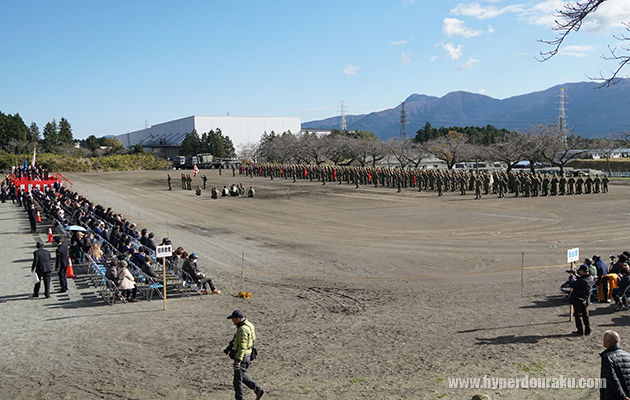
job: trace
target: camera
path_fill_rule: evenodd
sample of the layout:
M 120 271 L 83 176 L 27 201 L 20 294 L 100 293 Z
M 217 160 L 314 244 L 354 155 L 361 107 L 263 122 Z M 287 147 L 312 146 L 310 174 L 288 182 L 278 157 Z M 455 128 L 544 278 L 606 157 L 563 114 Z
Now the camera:
M 234 359 L 235 357 L 235 353 L 236 353 L 233 348 L 234 344 L 234 340 L 232 340 L 228 343 L 230 344 L 223 350 L 225 354 L 229 356 L 230 359 Z

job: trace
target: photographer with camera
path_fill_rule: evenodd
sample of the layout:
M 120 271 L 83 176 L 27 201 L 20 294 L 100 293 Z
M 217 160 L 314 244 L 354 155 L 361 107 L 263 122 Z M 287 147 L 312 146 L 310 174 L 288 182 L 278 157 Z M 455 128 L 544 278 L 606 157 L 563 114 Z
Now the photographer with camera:
M 573 306 L 577 331 L 572 334 L 581 336 L 586 335 L 590 335 L 591 332 L 590 321 L 587 308 L 590 302 L 590 295 L 595 282 L 594 278 L 590 275 L 588 266 L 584 264 L 578 268 L 577 273 L 575 271 L 571 271 L 571 278 L 572 280 L 569 285 L 572 289 L 570 296 L 570 301 Z
M 224 351 L 233 360 L 234 374 L 233 384 L 235 392 L 235 400 L 243 400 L 243 383 L 255 392 L 256 396 L 256 400 L 259 400 L 263 395 L 265 391 L 256 384 L 246 373 L 247 369 L 256 356 L 256 351 L 253 346 L 256 339 L 255 329 L 253 324 L 246 319 L 243 312 L 239 310 L 235 310 L 226 318 L 232 320 L 233 324 L 237 327 L 237 331 L 233 339 Z
M 616 257 L 611 256 L 611 265 L 609 269 L 607 274 L 602 277 L 601 282 L 598 289 L 600 303 L 610 302 L 612 298 L 612 293 L 613 289 L 618 287 L 619 274 L 626 266 L 628 259 L 627 255 L 623 253 L 618 256 L 618 260 L 614 262 Z

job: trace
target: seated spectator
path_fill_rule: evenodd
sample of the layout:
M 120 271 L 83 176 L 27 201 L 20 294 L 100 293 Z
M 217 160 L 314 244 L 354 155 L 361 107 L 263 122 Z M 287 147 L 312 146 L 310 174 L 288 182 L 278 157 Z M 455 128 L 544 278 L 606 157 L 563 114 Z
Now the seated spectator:
M 608 267 L 605 261 L 601 259 L 598 255 L 594 255 L 593 258 L 594 264 L 597 270 L 597 277 L 596 282 L 598 286 L 601 282 L 602 277 L 606 275 L 608 272 Z
M 130 258 L 131 260 L 136 266 L 141 267 L 145 260 L 145 251 L 144 247 L 141 246 L 137 251 L 132 247 L 130 251 L 131 256 Z
M 105 277 L 109 279 L 114 282 L 114 284 L 118 287 L 119 284 L 118 279 L 118 272 L 117 268 L 118 264 L 118 260 L 115 258 L 108 263 L 106 268 Z
M 146 228 L 143 228 L 141 231 L 140 243 L 144 246 L 146 245 L 146 241 L 148 237 L 148 232 Z
M 125 297 L 128 302 L 137 302 L 138 300 L 136 299 L 137 289 L 133 275 L 129 271 L 127 267 L 127 262 L 123 260 L 120 263 L 120 270 L 118 273 L 118 282 L 119 280 L 118 288 Z
M 184 252 L 182 247 L 178 247 L 173 253 L 171 265 L 174 267 L 178 267 L 179 263 L 182 258 L 182 255 Z
M 590 275 L 594 277 L 594 279 L 597 275 L 597 269 L 595 265 L 593 263 L 592 259 L 588 258 L 585 258 L 584 263 L 584 265 L 586 265 Z
M 106 230 L 102 229 L 102 226 L 100 222 L 97 222 L 93 230 L 97 234 L 102 238 L 107 241 L 109 241 L 109 235 L 108 235 Z
M 152 231 L 148 236 L 145 242 L 145 247 L 149 248 L 150 249 L 154 252 L 156 251 L 156 246 L 154 240 L 154 234 Z
M 628 268 L 624 268 L 618 275 L 619 276 L 618 287 L 613 289 L 613 297 L 617 306 L 615 312 L 627 308 L 627 304 L 625 296 L 623 296 L 627 288 L 630 287 L 630 271 Z
M 628 257 L 624 254 L 622 254 L 618 256 L 618 261 L 614 264 L 613 265 L 608 272 L 610 273 L 608 274 L 617 274 L 623 269 L 626 264 L 628 260 Z
M 98 242 L 96 242 L 91 245 L 89 250 L 88 253 L 96 263 L 101 264 L 103 264 L 105 260 L 104 255 L 101 249 L 101 244 Z
M 195 283 L 204 289 L 200 292 L 203 294 L 219 294 L 222 292 L 217 289 L 214 285 L 212 278 L 208 277 L 200 272 L 196 264 L 198 257 L 196 253 L 192 253 L 184 263 L 182 269 L 185 272 L 189 274 L 191 278 Z M 209 287 L 210 291 L 207 291 Z
M 160 277 L 152 270 L 150 262 L 151 262 L 151 258 L 147 255 L 148 256 L 144 256 L 144 261 L 141 266 L 140 268 L 142 272 L 154 279 L 156 279 Z M 139 253 L 137 254 L 141 254 L 143 253 Z

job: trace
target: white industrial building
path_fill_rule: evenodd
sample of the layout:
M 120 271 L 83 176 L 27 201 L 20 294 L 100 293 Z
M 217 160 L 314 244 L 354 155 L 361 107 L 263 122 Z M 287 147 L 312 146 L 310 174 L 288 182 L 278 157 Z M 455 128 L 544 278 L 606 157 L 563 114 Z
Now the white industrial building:
M 193 116 L 154 125 L 148 128 L 115 136 L 126 148 L 130 148 L 139 143 L 146 149 L 153 149 L 156 155 L 171 158 L 179 154 L 179 148 L 186 135 L 194 130 L 200 135 L 219 128 L 224 136 L 230 137 L 236 149 L 239 144 L 259 141 L 263 134 L 274 132 L 279 134 L 290 131 L 295 134 L 299 133 L 301 129 L 301 119 L 297 117 L 250 117 L 228 116 Z

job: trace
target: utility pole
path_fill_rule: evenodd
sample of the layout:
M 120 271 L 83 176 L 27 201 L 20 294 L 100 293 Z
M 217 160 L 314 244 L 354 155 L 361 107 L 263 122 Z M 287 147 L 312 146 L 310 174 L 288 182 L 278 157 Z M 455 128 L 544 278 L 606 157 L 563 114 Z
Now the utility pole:
M 405 109 L 404 104 L 404 100 L 401 104 L 401 108 L 400 123 L 401 125 L 400 136 L 402 140 L 406 140 L 407 138 L 407 130 L 406 126 L 407 122 L 407 118 Z
M 560 88 L 560 94 L 558 97 L 560 98 L 558 112 L 559 110 L 558 121 L 558 126 L 559 132 L 563 137 L 566 145 L 567 134 L 566 123 L 566 118 L 565 97 L 564 88 Z
M 345 106 L 345 102 L 342 100 L 341 99 L 340 114 L 341 114 L 340 129 L 342 132 L 346 132 L 347 128 L 346 119 Z

